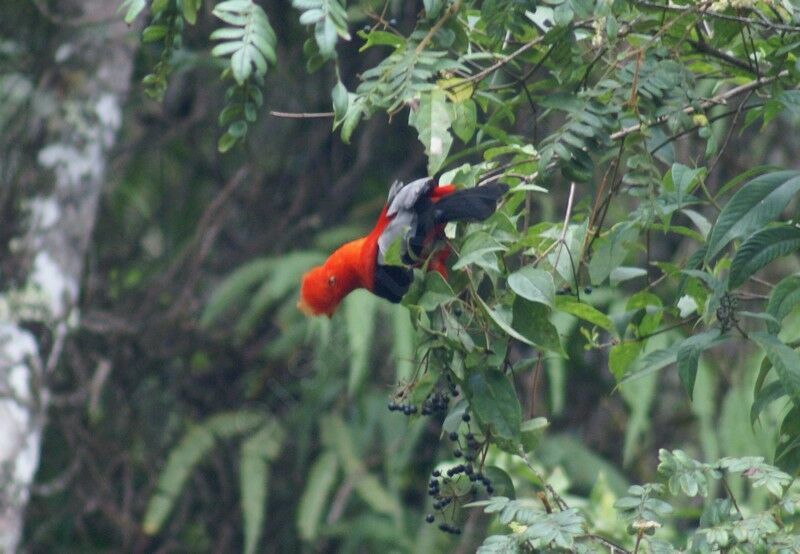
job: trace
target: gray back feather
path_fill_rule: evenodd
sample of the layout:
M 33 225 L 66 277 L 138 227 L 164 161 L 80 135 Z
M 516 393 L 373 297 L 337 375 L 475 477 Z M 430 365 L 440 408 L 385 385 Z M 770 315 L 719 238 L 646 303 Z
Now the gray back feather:
M 428 194 L 435 184 L 434 179 L 427 177 L 413 181 L 406 185 L 396 181 L 389 191 L 387 216 L 395 216 L 378 239 L 378 263 L 383 264 L 385 255 L 392 243 L 400 237 L 406 237 L 417 225 L 417 216 L 413 208 L 418 199 L 424 195 Z M 404 247 L 401 253 L 405 253 Z

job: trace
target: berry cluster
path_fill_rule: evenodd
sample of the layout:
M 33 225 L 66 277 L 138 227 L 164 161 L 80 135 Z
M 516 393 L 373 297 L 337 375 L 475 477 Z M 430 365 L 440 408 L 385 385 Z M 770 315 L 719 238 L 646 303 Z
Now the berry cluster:
M 428 395 L 419 407 L 407 402 L 400 402 L 393 400 L 388 403 L 388 410 L 402 412 L 405 416 L 410 416 L 419 412 L 424 416 L 433 416 L 446 414 L 449 408 L 450 399 L 459 396 L 459 390 L 448 373 L 446 376 L 446 386 L 442 385 Z M 396 395 L 396 398 L 403 399 L 406 391 L 402 391 Z
M 418 412 L 417 406 L 411 404 L 405 403 L 405 404 L 392 401 L 388 405 L 389 411 L 398 411 L 402 412 L 405 416 L 410 416 Z
M 490 479 L 475 469 L 473 463 L 484 444 L 477 441 L 470 427 L 470 414 L 464 413 L 461 420 L 467 423 L 467 431 L 463 436 L 465 442 L 462 446 L 461 436 L 456 431 L 449 433 L 448 438 L 457 444 L 453 452 L 454 457 L 464 459 L 465 463 L 460 463 L 446 470 L 443 476 L 440 470 L 434 470 L 428 485 L 428 494 L 433 500 L 432 506 L 434 510 L 440 512 L 442 519 L 447 519 L 443 509 L 452 504 L 460 502 L 464 497 L 469 496 L 474 499 L 478 493 L 478 484 L 482 485 L 488 495 L 493 495 L 494 489 Z M 449 534 L 461 534 L 461 529 L 445 522 L 439 524 L 439 529 Z M 464 474 L 472 484 L 466 492 L 460 475 Z M 435 514 L 429 513 L 426 517 L 427 523 L 433 523 L 436 519 Z
M 435 391 L 428 396 L 422 403 L 421 411 L 422 415 L 435 415 L 445 413 L 447 412 L 449 406 L 450 396 L 440 391 Z

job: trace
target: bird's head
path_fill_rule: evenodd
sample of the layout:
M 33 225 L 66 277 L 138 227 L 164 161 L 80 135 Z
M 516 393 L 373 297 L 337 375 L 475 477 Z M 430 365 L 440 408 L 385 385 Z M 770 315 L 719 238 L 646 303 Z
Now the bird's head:
M 310 270 L 303 276 L 299 300 L 297 305 L 300 310 L 308 316 L 326 315 L 330 318 L 347 292 L 343 291 L 342 280 L 332 269 L 323 264 Z

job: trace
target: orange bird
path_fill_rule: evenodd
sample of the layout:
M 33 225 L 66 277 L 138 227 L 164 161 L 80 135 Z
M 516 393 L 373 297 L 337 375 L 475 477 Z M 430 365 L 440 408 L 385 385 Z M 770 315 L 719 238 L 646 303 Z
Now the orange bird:
M 298 308 L 308 315 L 332 315 L 344 297 L 357 288 L 365 288 L 372 293 L 397 304 L 406 293 L 413 279 L 412 267 L 419 266 L 426 257 L 431 257 L 427 270 L 436 270 L 446 277 L 445 260 L 449 254 L 449 249 L 444 243 L 444 227 L 450 221 L 482 221 L 494 212 L 498 200 L 509 188 L 498 183 L 467 189 L 458 189 L 452 184 L 437 186 L 433 178 L 422 178 L 406 184 L 397 182 L 391 187 L 387 201 L 372 231 L 366 236 L 344 244 L 329 256 L 325 263 L 308 271 L 303 277 Z M 390 247 L 397 239 L 401 239 L 401 254 L 404 266 L 385 264 L 385 256 Z

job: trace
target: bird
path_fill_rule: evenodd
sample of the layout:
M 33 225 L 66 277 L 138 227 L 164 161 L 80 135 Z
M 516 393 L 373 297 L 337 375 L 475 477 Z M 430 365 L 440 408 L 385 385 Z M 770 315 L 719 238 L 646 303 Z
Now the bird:
M 312 268 L 303 275 L 297 307 L 308 316 L 333 315 L 343 298 L 355 289 L 363 288 L 393 303 L 399 303 L 408 290 L 413 280 L 413 268 L 423 266 L 427 260 L 427 271 L 436 271 L 447 277 L 445 262 L 451 251 L 444 238 L 444 226 L 450 222 L 475 222 L 484 220 L 494 213 L 499 200 L 508 189 L 507 185 L 495 183 L 469 188 L 458 188 L 454 183 L 437 185 L 434 178 L 426 177 L 406 183 L 397 181 L 391 186 L 387 201 L 370 233 L 363 237 L 347 242 L 334 251 L 322 265 Z M 387 252 L 399 240 L 402 265 L 387 264 Z

